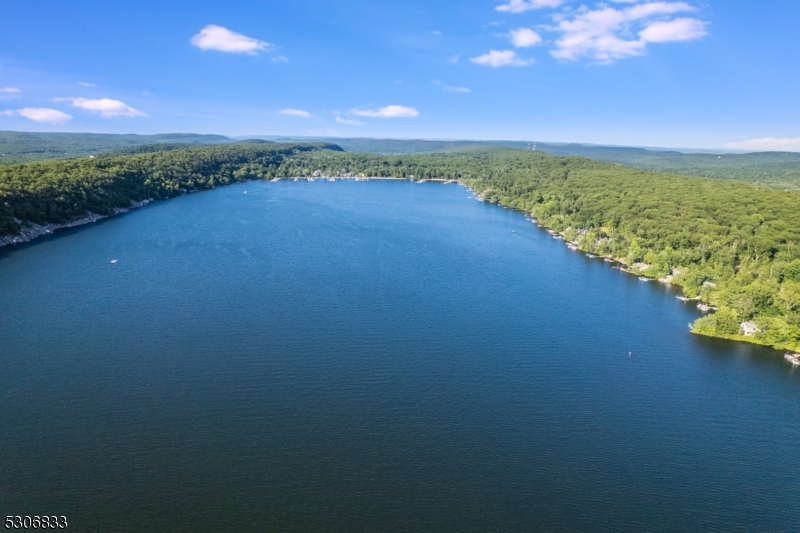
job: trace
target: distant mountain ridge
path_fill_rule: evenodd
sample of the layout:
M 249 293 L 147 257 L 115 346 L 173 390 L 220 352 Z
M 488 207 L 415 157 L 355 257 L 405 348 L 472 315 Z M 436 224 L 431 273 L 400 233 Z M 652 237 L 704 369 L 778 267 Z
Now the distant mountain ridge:
M 740 154 L 724 153 L 683 152 L 678 150 L 663 150 L 634 147 L 607 146 L 570 143 L 556 143 L 517 141 L 453 141 L 312 137 L 262 137 L 278 141 L 306 142 L 310 140 L 334 142 L 347 151 L 365 152 L 392 155 L 418 154 L 462 151 L 491 146 L 500 146 L 528 150 L 532 148 L 552 155 L 585 157 L 589 159 L 614 163 L 633 168 L 691 176 L 738 180 L 786 190 L 800 190 L 800 152 L 767 152 Z
M 266 136 L 232 138 L 220 135 L 172 133 L 155 135 L 72 133 L 35 133 L 0 131 L 0 164 L 19 163 L 32 161 L 86 156 L 112 152 L 117 155 L 176 149 L 189 144 L 254 143 L 270 141 L 285 142 L 302 142 L 319 141 L 336 143 L 346 151 L 390 155 L 403 155 L 468 151 L 489 146 L 498 146 L 526 150 L 535 149 L 552 155 L 584 157 L 588 159 L 609 162 L 640 169 L 692 176 L 739 180 L 785 190 L 800 190 L 800 153 L 788 152 L 770 152 L 739 154 L 690 152 L 629 147 L 502 140 L 447 140 Z
M 63 133 L 25 132 L 0 131 L 0 163 L 19 163 L 33 161 L 94 155 L 109 151 L 144 145 L 181 143 L 182 144 L 214 144 L 232 141 L 229 137 L 218 135 L 176 133 L 149 135 L 127 134 Z

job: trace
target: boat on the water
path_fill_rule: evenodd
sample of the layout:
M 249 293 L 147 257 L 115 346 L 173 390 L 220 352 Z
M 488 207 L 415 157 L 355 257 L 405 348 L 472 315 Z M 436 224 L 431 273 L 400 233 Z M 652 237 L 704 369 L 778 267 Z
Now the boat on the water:
M 640 281 L 644 281 L 647 282 L 651 281 L 651 278 L 647 278 L 647 277 L 640 276 L 639 279 Z
M 786 353 L 784 357 L 785 359 L 795 366 L 800 366 L 800 354 L 796 354 Z

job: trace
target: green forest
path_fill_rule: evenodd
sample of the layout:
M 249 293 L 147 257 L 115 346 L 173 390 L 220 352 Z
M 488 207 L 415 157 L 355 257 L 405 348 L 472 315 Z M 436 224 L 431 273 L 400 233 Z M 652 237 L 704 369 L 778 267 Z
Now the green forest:
M 217 135 L 189 134 L 159 134 L 153 135 L 78 133 L 0 131 L 0 164 L 9 164 L 76 157 L 84 155 L 95 155 L 109 151 L 144 145 L 171 143 L 192 144 L 210 144 L 232 142 L 228 137 Z
M 363 176 L 458 180 L 487 200 L 529 213 L 545 226 L 561 232 L 586 252 L 616 258 L 644 277 L 657 278 L 672 277 L 688 297 L 696 297 L 719 310 L 696 321 L 692 330 L 699 334 L 743 340 L 800 352 L 800 194 L 740 182 L 655 173 L 577 157 L 558 157 L 541 152 L 502 148 L 472 148 L 461 152 L 409 155 L 382 155 L 344 152 L 337 145 L 322 143 L 252 143 L 183 147 L 97 157 L 0 166 L 0 235 L 15 235 L 27 223 L 61 223 L 93 213 L 106 214 L 148 198 L 159 199 L 245 180 L 312 176 Z M 751 337 L 741 336 L 740 323 L 754 321 L 759 330 Z
M 509 147 L 523 150 L 532 148 L 552 155 L 577 156 L 620 164 L 632 168 L 692 176 L 746 181 L 764 186 L 788 190 L 800 190 L 800 153 L 784 152 L 772 152 L 741 154 L 688 153 L 676 151 L 624 147 L 500 140 L 467 141 L 463 140 L 444 141 L 417 139 L 341 138 L 276 138 L 268 140 L 286 143 L 326 142 L 336 144 L 348 152 L 399 155 L 458 152 L 496 147 Z M 205 144 L 268 142 L 255 139 L 244 141 L 218 135 L 180 134 L 138 135 L 133 134 L 45 133 L 0 131 L 0 164 L 8 164 L 70 158 L 86 155 L 119 155 L 179 148 Z

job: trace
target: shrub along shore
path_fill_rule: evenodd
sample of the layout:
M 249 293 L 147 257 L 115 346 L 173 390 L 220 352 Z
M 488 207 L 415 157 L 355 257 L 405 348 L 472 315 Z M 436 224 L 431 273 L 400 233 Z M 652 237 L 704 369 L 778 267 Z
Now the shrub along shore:
M 266 144 L 231 144 L 197 147 L 174 145 L 140 153 L 0 166 L 0 238 L 17 236 L 34 226 L 63 225 L 92 216 L 108 216 L 149 199 L 157 200 L 240 181 L 320 175 L 346 177 L 364 176 L 456 180 L 474 190 L 482 199 L 529 213 L 545 227 L 561 233 L 583 251 L 620 260 L 643 277 L 665 279 L 682 287 L 684 294 L 719 310 L 696 321 L 691 328 L 697 334 L 754 342 L 783 350 L 800 351 L 800 193 L 768 189 L 740 182 L 654 173 L 576 157 L 558 157 L 538 152 L 499 148 L 435 154 L 390 156 L 344 152 L 333 144 L 270 143 Z M 743 323 L 752 336 L 744 336 Z

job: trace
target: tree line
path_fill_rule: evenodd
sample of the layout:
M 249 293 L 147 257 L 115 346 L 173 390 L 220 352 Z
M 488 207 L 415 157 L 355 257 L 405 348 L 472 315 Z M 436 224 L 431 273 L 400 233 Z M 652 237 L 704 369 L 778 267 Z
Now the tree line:
M 0 167 L 0 234 L 16 234 L 24 223 L 60 223 L 92 213 L 104 214 L 147 198 L 163 199 L 196 189 L 205 189 L 238 181 L 322 175 L 396 177 L 408 179 L 456 179 L 469 186 L 485 199 L 530 213 L 545 226 L 563 233 L 587 252 L 614 257 L 630 265 L 638 265 L 642 275 L 658 279 L 669 275 L 690 297 L 696 296 L 719 310 L 697 321 L 692 327 L 699 334 L 742 339 L 740 323 L 754 320 L 760 331 L 747 340 L 785 349 L 800 349 L 800 193 L 768 189 L 741 182 L 696 178 L 644 171 L 578 157 L 556 157 L 544 153 L 502 148 L 475 149 L 448 153 L 391 156 L 344 152 L 333 144 L 270 143 L 266 144 L 229 144 L 140 153 Z

